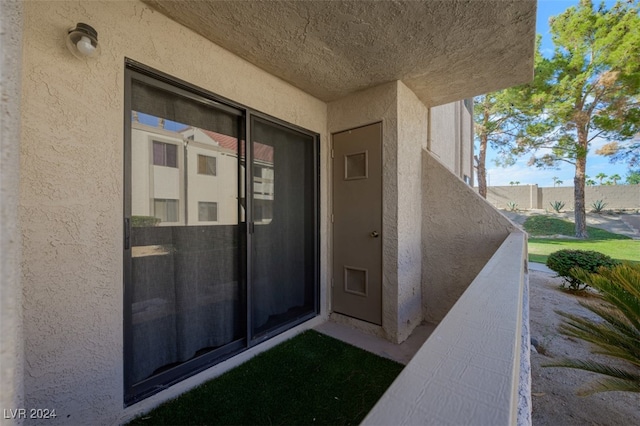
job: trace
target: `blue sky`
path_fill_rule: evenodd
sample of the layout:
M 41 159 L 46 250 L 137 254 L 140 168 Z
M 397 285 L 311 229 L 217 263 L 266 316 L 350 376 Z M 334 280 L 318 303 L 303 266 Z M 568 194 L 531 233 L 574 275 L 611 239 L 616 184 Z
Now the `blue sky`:
M 563 182 L 560 186 L 572 186 L 575 168 L 570 164 L 565 163 L 561 164 L 559 169 L 540 169 L 533 166 L 527 166 L 528 156 L 521 157 L 515 165 L 506 168 L 495 166 L 493 160 L 496 154 L 489 149 L 487 153 L 487 184 L 491 186 L 508 185 L 512 182 L 518 181 L 522 184 L 537 184 L 542 187 L 553 186 L 553 177 L 557 177 Z M 548 54 L 553 52 L 553 46 L 549 32 L 548 20 L 551 16 L 555 16 L 561 13 L 571 6 L 577 5 L 579 0 L 538 0 L 538 6 L 536 31 L 543 36 L 542 47 L 542 54 Z M 601 140 L 592 143 L 587 160 L 587 175 L 593 178 L 600 173 L 608 175 L 618 174 L 624 179 L 628 172 L 626 164 L 622 163 L 614 164 L 610 163 L 608 158 L 596 155 L 595 151 L 607 141 Z M 609 9 L 616 1 L 606 0 L 605 3 Z M 599 0 L 594 0 L 594 5 L 599 4 Z

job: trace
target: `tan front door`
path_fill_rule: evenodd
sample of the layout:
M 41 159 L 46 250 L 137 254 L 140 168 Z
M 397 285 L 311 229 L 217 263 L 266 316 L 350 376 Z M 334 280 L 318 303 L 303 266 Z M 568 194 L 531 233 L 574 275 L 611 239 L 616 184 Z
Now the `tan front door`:
M 381 148 L 382 144 L 382 122 L 333 134 L 333 284 L 333 311 L 376 324 L 381 325 L 382 313 L 381 297 L 382 293 L 382 174 Z

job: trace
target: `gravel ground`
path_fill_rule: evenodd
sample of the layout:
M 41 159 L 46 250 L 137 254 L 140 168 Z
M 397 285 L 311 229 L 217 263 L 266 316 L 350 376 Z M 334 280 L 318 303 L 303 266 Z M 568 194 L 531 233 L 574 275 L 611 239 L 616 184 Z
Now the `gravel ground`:
M 565 368 L 549 368 L 541 366 L 558 358 L 569 357 L 585 359 L 589 358 L 625 368 L 630 368 L 610 358 L 591 354 L 591 347 L 588 343 L 558 334 L 557 328 L 562 318 L 553 311 L 558 310 L 598 320 L 598 317 L 577 303 L 586 298 L 569 294 L 560 289 L 561 279 L 545 272 L 530 270 L 529 274 L 530 286 L 530 325 L 532 338 L 537 339 L 540 353 L 531 352 L 532 387 L 532 420 L 534 426 L 554 425 L 640 425 L 640 395 L 626 392 L 604 392 L 585 397 L 576 396 L 576 391 L 586 383 L 598 377 L 598 375 L 584 371 Z M 591 296 L 589 300 L 598 300 Z
M 598 379 L 598 375 L 584 371 L 566 368 L 542 367 L 558 358 L 569 357 L 584 359 L 591 359 L 623 368 L 631 368 L 625 364 L 607 357 L 592 354 L 593 346 L 585 342 L 558 334 L 557 328 L 563 318 L 554 311 L 558 310 L 597 320 L 600 318 L 578 304 L 579 300 L 586 300 L 585 296 L 578 296 L 562 291 L 560 287 L 562 279 L 542 265 L 532 264 L 529 271 L 530 293 L 530 336 L 538 341 L 539 353 L 533 351 L 531 355 L 532 389 L 532 422 L 534 426 L 585 425 L 640 425 L 640 395 L 626 392 L 605 392 L 582 397 L 576 395 L 577 390 L 589 382 Z M 640 214 L 599 214 L 587 213 L 587 224 L 640 240 Z M 524 211 L 514 212 L 500 211 L 520 226 L 530 214 L 545 214 L 573 221 L 573 212 L 553 213 L 541 211 Z M 591 296 L 588 300 L 598 300 Z M 544 272 L 536 269 L 548 270 Z

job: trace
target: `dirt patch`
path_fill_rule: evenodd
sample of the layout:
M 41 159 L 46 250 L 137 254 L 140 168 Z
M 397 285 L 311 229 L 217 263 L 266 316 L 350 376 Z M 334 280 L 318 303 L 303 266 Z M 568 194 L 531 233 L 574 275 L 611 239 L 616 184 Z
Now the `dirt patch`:
M 629 369 L 626 365 L 606 357 L 591 354 L 591 347 L 588 343 L 561 335 L 556 330 L 562 319 L 554 310 L 559 310 L 590 318 L 597 322 L 600 318 L 578 304 L 579 300 L 594 300 L 560 290 L 561 279 L 547 273 L 532 270 L 529 274 L 530 286 L 530 326 L 532 338 L 537 340 L 540 352 L 531 354 L 532 388 L 532 425 L 640 425 L 640 395 L 626 392 L 608 392 L 582 397 L 576 395 L 577 390 L 590 381 L 596 379 L 598 375 L 584 371 L 565 368 L 549 368 L 541 366 L 563 357 L 590 359 Z

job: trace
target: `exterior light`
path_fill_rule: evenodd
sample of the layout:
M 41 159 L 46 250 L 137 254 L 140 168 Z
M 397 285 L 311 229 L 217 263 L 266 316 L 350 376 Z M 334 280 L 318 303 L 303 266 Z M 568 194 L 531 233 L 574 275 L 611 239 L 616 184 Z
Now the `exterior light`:
M 98 41 L 97 31 L 89 25 L 84 23 L 79 23 L 74 27 L 69 29 L 67 34 L 66 43 L 68 48 L 75 57 L 82 59 L 89 57 L 95 57 L 99 55 L 100 51 L 100 47 Z

